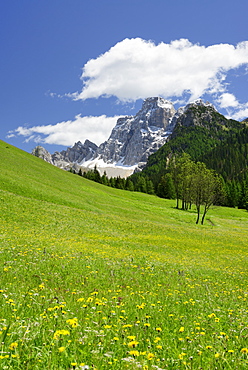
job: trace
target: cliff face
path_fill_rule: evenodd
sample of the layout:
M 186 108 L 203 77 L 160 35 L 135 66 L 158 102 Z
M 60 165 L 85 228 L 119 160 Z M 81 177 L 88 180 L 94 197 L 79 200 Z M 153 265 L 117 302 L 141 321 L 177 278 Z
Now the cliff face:
M 99 147 L 94 157 L 101 159 L 105 162 L 125 166 L 141 166 L 146 163 L 148 156 L 157 150 L 162 146 L 173 129 L 172 118 L 176 112 L 173 106 L 173 104 L 161 98 L 155 97 L 157 98 L 149 98 L 144 101 L 141 110 L 134 116 L 129 116 L 118 119 L 117 123 L 112 132 L 108 140 Z

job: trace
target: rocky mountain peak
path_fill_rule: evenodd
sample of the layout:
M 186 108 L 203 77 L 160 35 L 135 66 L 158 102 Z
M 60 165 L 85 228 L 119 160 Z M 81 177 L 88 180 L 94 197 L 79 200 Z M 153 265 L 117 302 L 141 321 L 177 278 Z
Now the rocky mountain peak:
M 55 152 L 52 156 L 37 149 L 34 155 L 43 156 L 48 162 L 50 157 L 52 163 L 61 168 L 69 168 L 77 166 L 81 166 L 85 168 L 92 168 L 96 165 L 101 174 L 105 171 L 113 176 L 115 170 L 122 169 L 122 177 L 125 170 L 129 174 L 134 170 L 142 169 L 146 163 L 150 155 L 157 151 L 160 147 L 164 145 L 173 132 L 176 125 L 201 125 L 205 122 L 211 122 L 215 109 L 209 102 L 205 103 L 200 99 L 180 108 L 176 112 L 173 103 L 161 97 L 149 97 L 143 101 L 141 109 L 133 116 L 127 116 L 119 118 L 108 140 L 103 143 L 98 147 L 87 139 L 83 144 L 79 141 L 69 148 L 60 152 Z
M 53 162 L 51 154 L 43 147 L 39 145 L 35 147 L 32 151 L 32 153 L 33 155 L 38 157 L 44 160 L 49 163 L 53 164 Z

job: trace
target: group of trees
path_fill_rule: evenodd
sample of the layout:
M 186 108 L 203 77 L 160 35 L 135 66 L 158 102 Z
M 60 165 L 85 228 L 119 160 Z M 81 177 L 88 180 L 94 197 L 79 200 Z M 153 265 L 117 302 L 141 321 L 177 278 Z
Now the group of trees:
M 212 204 L 220 204 L 224 195 L 224 191 L 222 179 L 215 171 L 208 169 L 203 162 L 193 162 L 188 154 L 184 154 L 179 157 L 175 156 L 171 159 L 168 168 L 168 172 L 162 177 L 158 187 L 158 196 L 166 198 L 176 198 L 176 207 L 185 210 L 191 209 L 193 203 L 196 207 L 197 213 L 196 223 L 198 224 L 201 216 L 201 224 L 203 224 L 207 212 Z

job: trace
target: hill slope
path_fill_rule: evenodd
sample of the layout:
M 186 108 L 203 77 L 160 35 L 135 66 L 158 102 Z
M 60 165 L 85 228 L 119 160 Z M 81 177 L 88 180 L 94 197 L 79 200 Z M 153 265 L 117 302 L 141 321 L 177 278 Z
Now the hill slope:
M 166 239 L 166 249 L 159 253 L 174 253 L 175 243 L 182 246 L 182 253 L 186 252 L 184 248 L 192 246 L 192 239 L 201 246 L 202 231 L 194 225 L 194 211 L 183 214 L 174 209 L 174 201 L 164 200 L 157 197 L 135 192 L 129 192 L 111 188 L 98 184 L 57 168 L 38 158 L 0 141 L 0 156 L 1 160 L 0 185 L 2 192 L 2 205 L 5 209 L 1 216 L 4 217 L 6 212 L 15 214 L 17 218 L 23 215 L 23 222 L 26 216 L 27 227 L 31 227 L 33 221 L 32 216 L 29 225 L 28 216 L 33 206 L 37 213 L 36 221 L 33 225 L 34 229 L 48 211 L 45 221 L 47 228 L 50 221 L 54 225 L 59 221 L 51 219 L 50 212 L 51 208 L 68 228 L 73 230 L 72 239 L 92 234 L 88 240 L 97 238 L 99 243 L 105 243 L 105 238 L 117 245 L 125 245 L 131 249 L 139 243 L 147 238 L 148 243 L 145 247 L 157 249 L 163 246 Z M 232 210 L 232 219 L 229 221 L 229 210 L 218 208 L 218 212 L 213 210 L 210 214 L 213 223 L 229 227 L 230 222 L 235 222 L 236 217 L 241 218 L 238 210 Z M 216 233 L 215 247 L 222 244 L 222 236 L 218 241 L 218 233 Z M 242 213 L 242 217 L 247 218 L 247 213 Z M 18 204 L 24 204 L 20 209 Z M 63 233 L 69 233 L 66 228 Z M 241 239 L 239 234 L 237 240 Z M 74 234 L 78 232 L 78 237 Z M 58 243 L 60 239 L 58 234 Z M 182 239 L 178 238 L 180 234 Z
M 220 368 L 245 369 L 247 365 L 247 342 L 245 332 L 247 325 L 247 292 L 248 254 L 247 250 L 248 216 L 246 211 L 219 207 L 209 211 L 210 222 L 200 228 L 194 224 L 194 211 L 184 212 L 174 209 L 174 202 L 145 194 L 110 188 L 64 171 L 5 143 L 0 140 L 0 271 L 1 275 L 0 298 L 1 315 L 0 330 L 1 345 L 0 368 L 12 370 L 35 370 L 46 369 L 55 370 L 91 368 L 105 370 L 136 370 L 143 368 L 185 368 L 182 359 L 198 370 L 204 365 L 207 369 Z

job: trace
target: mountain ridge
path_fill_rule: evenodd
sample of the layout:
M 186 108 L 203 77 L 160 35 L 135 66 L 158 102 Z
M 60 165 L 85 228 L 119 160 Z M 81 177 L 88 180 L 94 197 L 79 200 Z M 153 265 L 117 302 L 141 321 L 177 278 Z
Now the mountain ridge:
M 199 99 L 176 110 L 173 103 L 160 97 L 149 97 L 143 101 L 141 109 L 133 116 L 126 116 L 119 118 L 108 139 L 98 147 L 97 145 L 87 140 L 83 144 L 79 141 L 70 148 L 62 151 L 51 154 L 42 147 L 36 147 L 31 153 L 61 168 L 68 170 L 71 168 L 77 172 L 81 169 L 85 171 L 92 169 L 96 166 L 102 176 L 105 171 L 108 177 L 113 176 L 127 177 L 134 172 L 139 172 L 147 165 L 148 159 L 151 155 L 157 152 L 165 143 L 176 135 L 178 127 L 182 126 L 185 127 L 202 127 L 212 126 L 215 115 L 220 115 L 212 104 Z M 224 124 L 229 120 L 222 115 Z

